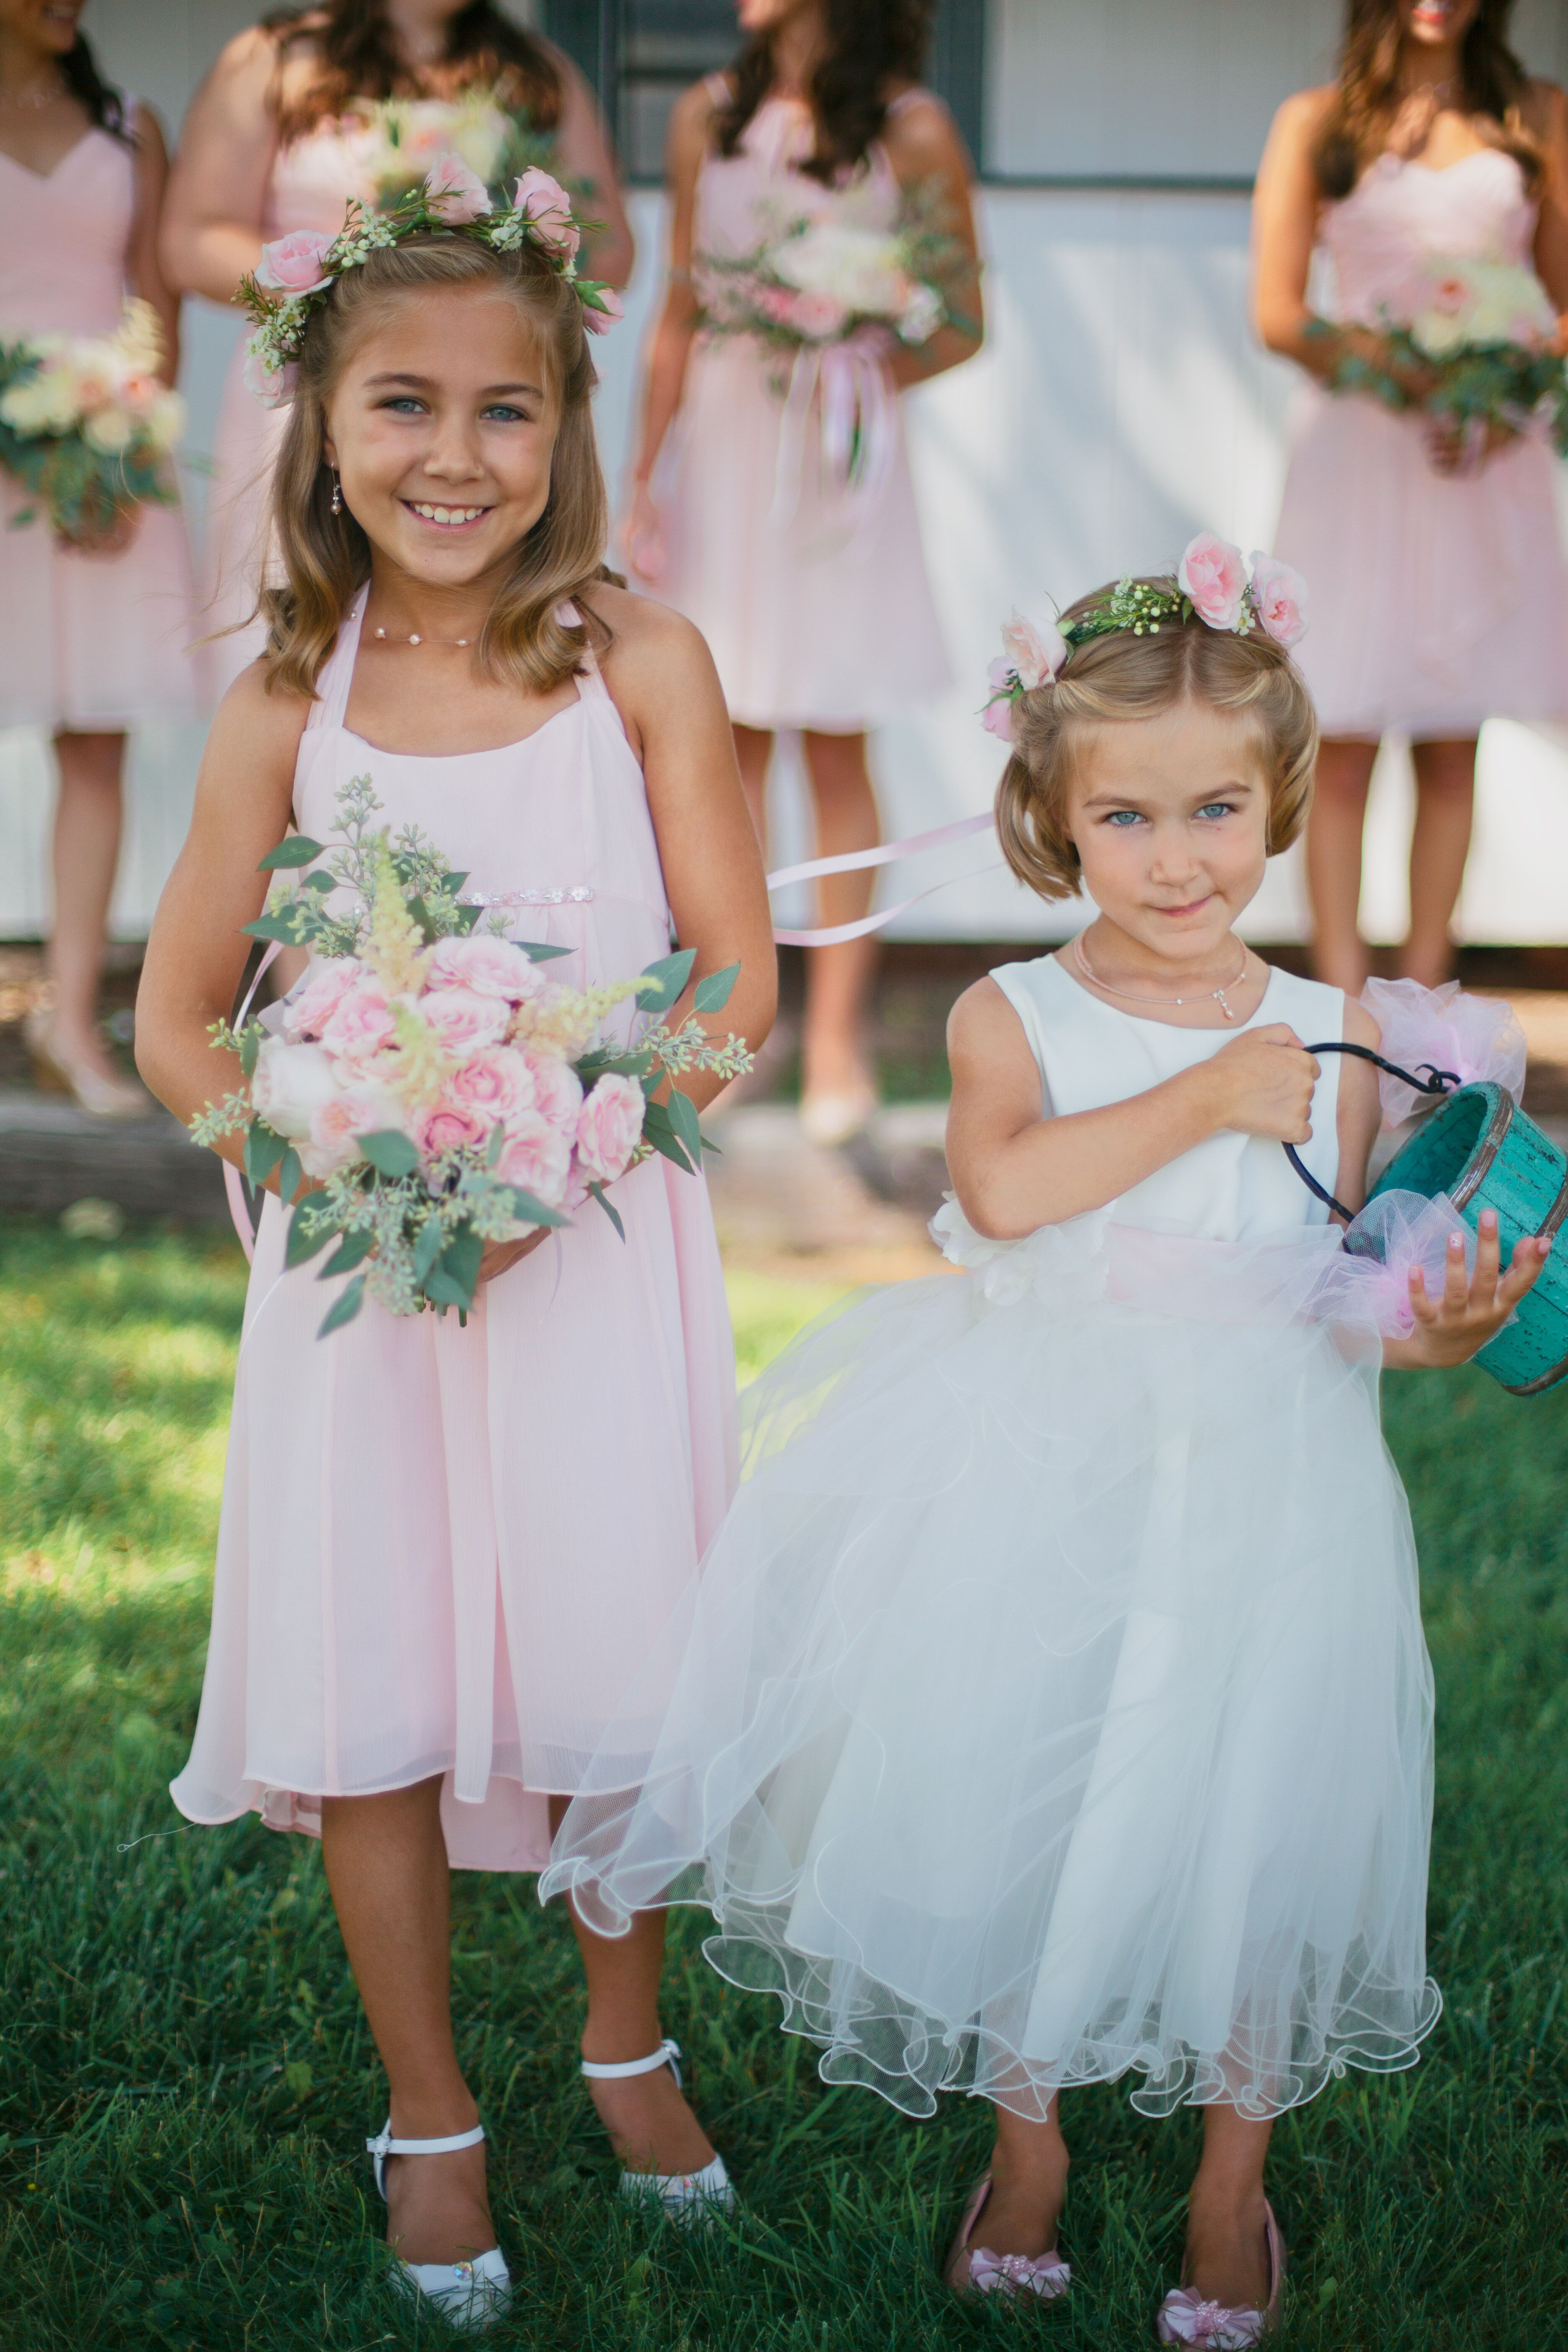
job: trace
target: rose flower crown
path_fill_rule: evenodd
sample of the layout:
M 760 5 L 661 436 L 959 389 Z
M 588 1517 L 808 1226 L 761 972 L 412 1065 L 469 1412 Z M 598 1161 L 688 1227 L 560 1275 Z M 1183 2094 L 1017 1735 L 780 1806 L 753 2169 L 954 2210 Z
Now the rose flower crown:
M 342 229 L 334 235 L 299 230 L 264 246 L 258 268 L 241 280 L 235 298 L 256 323 L 247 346 L 245 379 L 249 389 L 268 407 L 280 406 L 292 398 L 296 367 L 308 321 L 339 279 L 372 254 L 426 233 L 464 235 L 503 253 L 531 244 L 572 287 L 582 306 L 585 328 L 602 334 L 623 315 L 620 299 L 607 284 L 577 276 L 576 259 L 585 226 L 574 218 L 567 193 L 547 172 L 531 167 L 517 181 L 511 205 L 497 208 L 482 182 L 459 156 L 442 154 L 420 184 L 379 213 L 351 201 Z
M 1053 614 L 1015 614 L 1002 630 L 1004 652 L 988 668 L 990 695 L 982 713 L 982 725 L 1005 742 L 1014 740 L 1014 709 L 1025 694 L 1056 679 L 1073 646 L 1108 633 L 1156 634 L 1166 618 L 1183 622 L 1195 616 L 1211 628 L 1244 635 L 1258 628 L 1288 650 L 1306 634 L 1307 585 L 1293 567 L 1256 551 L 1248 563 L 1238 548 L 1205 531 L 1190 541 L 1177 570 L 1177 593 L 1129 578 L 1063 628 Z

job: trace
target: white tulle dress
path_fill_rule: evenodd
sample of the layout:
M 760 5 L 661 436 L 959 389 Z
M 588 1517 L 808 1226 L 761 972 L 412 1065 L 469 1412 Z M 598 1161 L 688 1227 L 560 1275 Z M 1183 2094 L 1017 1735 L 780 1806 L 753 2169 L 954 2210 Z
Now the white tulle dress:
M 939 2089 L 964 2088 L 1035 2116 L 1058 2087 L 1138 2073 L 1133 2105 L 1151 2113 L 1225 2099 L 1258 2116 L 1303 2102 L 1349 2064 L 1381 2071 L 1410 2065 L 1440 2006 L 1424 1963 L 1433 1706 L 1408 1511 L 1378 1427 L 1375 1332 L 1303 1317 L 1300 1299 L 1342 1256 L 1336 1231 L 1273 1143 L 1220 1134 L 1103 1209 L 1012 1245 L 983 1243 L 951 1205 L 937 1230 L 965 1272 L 875 1292 L 805 1334 L 749 1392 L 743 1486 L 694 1583 L 605 1737 L 559 1832 L 541 1896 L 570 1887 L 587 1917 L 612 1932 L 650 1901 L 699 1899 L 721 1922 L 707 1956 L 731 1981 L 780 1994 L 785 2028 L 818 2042 L 825 2079 L 868 2084 L 912 2115 L 931 2113 Z M 1048 957 L 995 972 L 1039 1059 L 1047 1108 L 1064 1115 L 1131 1097 L 1209 1055 L 1236 1032 L 1182 1029 L 1107 1007 Z M 1288 1020 L 1311 1043 L 1342 1035 L 1339 992 L 1275 971 L 1252 1023 Z M 1337 1058 L 1324 1056 L 1306 1164 L 1333 1184 Z

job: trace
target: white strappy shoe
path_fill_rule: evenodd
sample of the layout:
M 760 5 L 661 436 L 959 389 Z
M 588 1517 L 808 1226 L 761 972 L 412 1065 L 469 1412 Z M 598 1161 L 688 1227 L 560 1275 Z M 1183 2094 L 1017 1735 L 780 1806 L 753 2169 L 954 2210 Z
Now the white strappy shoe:
M 468 2262 L 414 2264 L 395 2257 L 389 2272 L 391 2282 L 402 2292 L 429 2304 L 458 2332 L 479 2333 L 493 2326 L 505 2312 L 511 2295 L 510 2275 L 498 2245 Z M 367 2152 L 373 2157 L 376 2189 L 385 2202 L 384 2161 L 388 2156 L 430 2155 L 458 2151 L 481 2143 L 487 2136 L 481 2124 L 458 2135 L 437 2138 L 407 2139 L 393 2137 L 390 2116 L 381 2134 L 365 2141 Z
M 684 2175 L 667 2176 L 622 2170 L 618 2194 L 629 2201 L 656 2203 L 667 2216 L 682 2224 L 700 2224 L 716 2212 L 732 2212 L 736 2204 L 735 2191 L 721 2157 L 716 2154 L 701 2170 Z M 642 2059 L 616 2063 L 581 2063 L 584 2076 L 599 2080 L 622 2079 L 647 2074 L 668 2065 L 679 2088 L 682 2086 L 679 2044 L 667 2036 L 656 2052 Z

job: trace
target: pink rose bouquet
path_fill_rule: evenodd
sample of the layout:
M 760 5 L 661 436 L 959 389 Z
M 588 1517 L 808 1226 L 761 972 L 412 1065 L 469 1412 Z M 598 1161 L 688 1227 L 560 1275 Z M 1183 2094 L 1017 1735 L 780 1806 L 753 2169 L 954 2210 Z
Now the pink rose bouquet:
M 549 978 L 547 962 L 570 951 L 478 929 L 481 908 L 459 897 L 466 878 L 416 832 L 392 838 L 370 824 L 377 805 L 367 776 L 338 795 L 343 842 L 335 849 L 292 835 L 262 862 L 279 877 L 267 912 L 247 929 L 254 937 L 312 948 L 310 970 L 279 1008 L 238 1028 L 217 1024 L 214 1044 L 237 1054 L 248 1084 L 192 1124 L 197 1142 L 244 1130 L 246 1174 L 258 1184 L 278 1172 L 280 1199 L 293 1206 L 285 1262 L 294 1267 L 337 1243 L 320 1276 L 350 1276 L 321 1326 L 323 1335 L 353 1317 L 368 1291 L 395 1314 L 471 1306 L 484 1247 L 567 1223 L 591 1200 L 625 1233 L 605 1190 L 655 1151 L 691 1171 L 704 1146 L 693 1105 L 674 1081 L 690 1068 L 739 1076 L 751 1058 L 732 1034 L 719 1044 L 694 1015 L 672 1032 L 662 1019 L 686 988 L 695 960 L 690 950 L 661 959 L 639 975 L 576 990 Z M 704 978 L 695 992 L 696 1014 L 721 1011 L 736 978 L 733 969 Z M 605 1037 L 606 1018 L 622 1003 L 635 1006 L 627 1035 Z
M 162 326 L 151 304 L 132 299 L 115 334 L 94 340 L 48 333 L 11 342 L 0 338 L 0 466 L 35 493 L 50 523 L 61 537 L 75 538 L 108 530 L 121 514 L 143 503 L 169 503 L 178 495 L 168 462 L 184 433 L 185 404 L 155 373 L 163 356 Z M 34 509 L 16 516 L 18 525 L 32 520 Z
M 952 268 L 952 240 L 933 235 L 912 212 L 893 230 L 870 229 L 836 214 L 799 219 L 780 236 L 744 257 L 705 254 L 697 262 L 705 326 L 710 332 L 748 333 L 789 349 L 843 341 L 868 328 L 880 328 L 910 345 L 925 344 L 951 315 L 939 281 Z

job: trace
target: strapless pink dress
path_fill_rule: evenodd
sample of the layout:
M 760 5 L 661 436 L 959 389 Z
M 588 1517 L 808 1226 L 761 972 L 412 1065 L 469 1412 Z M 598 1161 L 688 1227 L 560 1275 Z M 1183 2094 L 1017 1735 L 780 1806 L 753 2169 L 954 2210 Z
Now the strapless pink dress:
M 626 1241 L 591 1202 L 563 1233 L 482 1291 L 464 1329 L 454 1314 L 396 1318 L 372 1302 L 339 1334 L 315 1337 L 331 1287 L 282 1264 L 285 1219 L 270 1195 L 263 1211 L 245 1314 L 219 1532 L 211 1642 L 194 1749 L 172 1792 L 189 1819 L 217 1823 L 255 1809 L 272 1827 L 317 1832 L 321 1796 L 376 1793 L 440 1775 L 448 1853 L 458 1866 L 537 1870 L 548 1853 L 547 1792 L 571 1792 L 725 1512 L 736 1476 L 734 1364 L 721 1271 L 704 1180 L 654 1158 L 614 1188 Z M 597 672 L 581 677 L 579 700 L 522 741 L 494 751 L 433 758 L 382 751 L 343 726 L 363 601 L 345 622 L 300 744 L 293 805 L 301 830 L 332 839 L 338 789 L 368 772 L 392 828 L 418 824 L 489 898 L 515 901 L 514 935 L 571 949 L 552 970 L 580 984 L 629 976 L 669 950 L 669 914 L 641 769 Z
M 59 547 L 42 516 L 17 529 L 7 526 L 34 501 L 8 474 L 0 477 L 0 725 L 119 730 L 142 719 L 194 716 L 202 703 L 198 666 L 188 650 L 193 632 L 194 578 L 184 515 L 178 507 L 145 506 L 131 545 L 114 556 L 86 555 Z M 0 152 L 0 337 L 50 331 L 89 337 L 110 334 L 119 326 L 126 289 L 125 263 L 135 205 L 134 160 L 129 147 L 94 127 L 47 176 Z
M 802 727 L 849 733 L 890 719 L 942 693 L 952 677 L 927 576 L 899 402 L 892 402 L 894 442 L 885 488 L 863 519 L 846 525 L 813 459 L 810 430 L 798 489 L 779 502 L 780 455 L 786 404 L 770 382 L 781 354 L 747 336 L 698 337 L 689 355 L 681 406 L 662 450 L 653 488 L 665 523 L 667 568 L 654 593 L 694 620 L 711 647 L 733 719 L 757 728 Z M 742 257 L 795 219 L 835 214 L 878 231 L 895 224 L 903 200 L 884 150 L 872 147 L 865 173 L 845 191 L 831 190 L 795 168 L 811 151 L 814 129 L 805 103 L 776 97 L 760 106 L 732 158 L 710 154 L 700 168 L 693 242 L 700 269 L 703 253 Z
M 220 634 L 212 648 L 220 692 L 262 651 L 265 631 L 251 619 L 267 560 L 271 477 L 289 412 L 265 409 L 242 382 L 247 329 L 237 345 L 225 380 L 215 443 L 204 583 L 207 603 L 205 626 Z M 372 201 L 374 191 L 365 171 L 368 139 L 363 125 L 329 121 L 277 150 L 260 232 L 265 242 L 301 229 L 326 234 L 342 228 L 350 200 Z
M 1474 476 L 1443 478 L 1427 463 L 1419 419 L 1390 412 L 1370 395 L 1329 395 L 1314 385 L 1300 393 L 1275 551 L 1304 573 L 1310 593 L 1311 627 L 1298 654 L 1327 736 L 1373 739 L 1394 728 L 1419 739 L 1464 738 L 1491 716 L 1543 719 L 1568 714 L 1568 586 L 1555 512 L 1552 457 L 1544 437 L 1535 433 L 1494 457 Z M 1375 326 L 1384 304 L 1394 308 L 1423 256 L 1476 256 L 1530 265 L 1537 215 L 1513 157 L 1487 149 L 1442 172 L 1384 155 L 1342 202 L 1325 207 L 1321 244 L 1337 284 L 1338 316 Z

